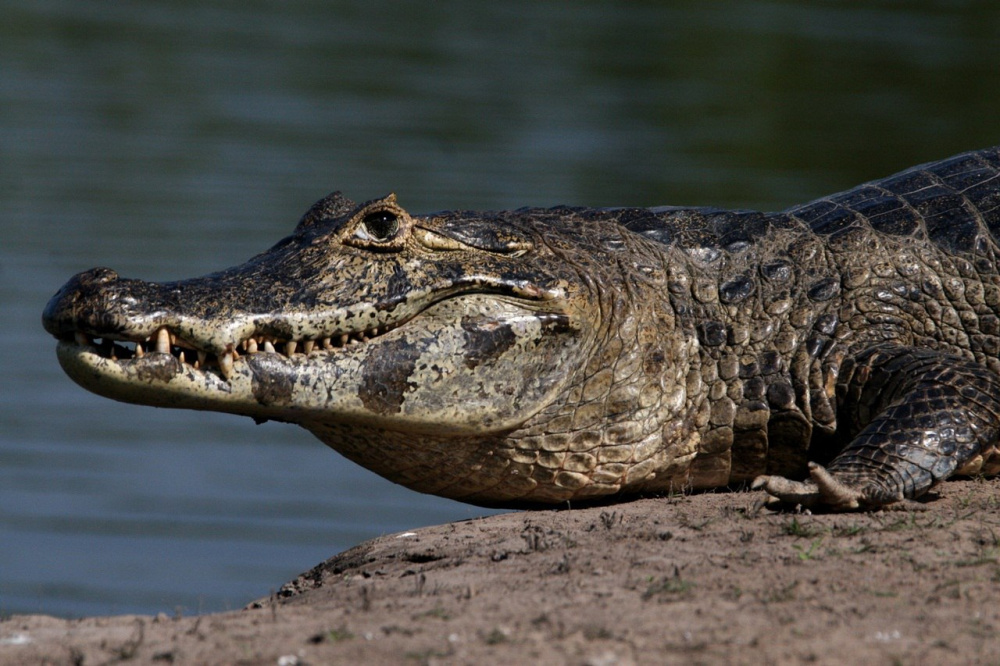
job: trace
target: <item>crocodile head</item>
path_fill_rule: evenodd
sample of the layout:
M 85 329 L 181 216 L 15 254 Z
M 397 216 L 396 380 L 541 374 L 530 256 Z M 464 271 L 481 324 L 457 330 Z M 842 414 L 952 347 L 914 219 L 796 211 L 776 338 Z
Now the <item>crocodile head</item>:
M 72 379 L 87 389 L 115 400 L 148 405 L 219 411 L 300 424 L 355 461 L 399 483 L 424 491 L 488 505 L 567 500 L 573 493 L 538 479 L 530 465 L 519 467 L 500 451 L 511 451 L 510 437 L 527 431 L 581 373 L 602 327 L 598 276 L 581 280 L 581 268 L 558 250 L 577 231 L 524 222 L 528 217 L 509 214 L 501 221 L 482 214 L 445 213 L 412 217 L 391 196 L 357 205 L 335 193 L 312 206 L 289 237 L 241 265 L 196 279 L 158 283 L 122 278 L 110 269 L 98 268 L 74 276 L 47 304 L 42 323 L 58 340 L 58 360 Z

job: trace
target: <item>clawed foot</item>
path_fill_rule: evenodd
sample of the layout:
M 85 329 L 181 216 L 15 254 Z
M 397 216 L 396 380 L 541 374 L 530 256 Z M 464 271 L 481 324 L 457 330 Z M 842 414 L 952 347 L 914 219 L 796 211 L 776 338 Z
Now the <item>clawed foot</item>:
M 832 511 L 851 511 L 864 507 L 864 495 L 862 490 L 838 480 L 823 467 L 815 463 L 808 463 L 810 479 L 805 481 L 794 481 L 778 476 L 758 476 L 751 486 L 755 489 L 763 489 L 779 503 L 800 506 L 809 509 L 817 508 Z

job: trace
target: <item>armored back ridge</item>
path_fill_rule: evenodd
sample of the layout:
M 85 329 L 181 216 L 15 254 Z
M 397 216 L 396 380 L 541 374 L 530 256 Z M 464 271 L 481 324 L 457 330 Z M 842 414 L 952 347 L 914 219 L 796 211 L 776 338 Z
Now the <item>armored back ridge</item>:
M 839 510 L 876 507 L 920 495 L 951 474 L 998 471 L 996 448 L 1000 418 L 1000 281 L 995 254 L 1000 223 L 1000 150 L 990 149 L 957 156 L 778 213 L 689 208 L 559 208 L 410 215 L 390 196 L 358 205 L 335 193 L 313 206 L 289 237 L 240 266 L 195 279 L 163 284 L 124 279 L 107 268 L 74 276 L 47 304 L 43 324 L 57 339 L 62 367 L 82 386 L 107 397 L 142 404 L 215 410 L 300 424 L 358 463 L 413 489 L 486 505 L 523 506 L 719 486 L 751 480 L 778 501 Z

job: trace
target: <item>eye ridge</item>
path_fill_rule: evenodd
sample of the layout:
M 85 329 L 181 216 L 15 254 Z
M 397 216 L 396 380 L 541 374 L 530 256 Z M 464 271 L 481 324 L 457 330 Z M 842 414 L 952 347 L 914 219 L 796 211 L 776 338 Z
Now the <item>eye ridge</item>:
M 385 241 L 391 239 L 397 232 L 399 228 L 399 221 L 397 215 L 389 211 L 376 211 L 366 214 L 362 221 L 368 234 L 375 240 L 380 241 Z

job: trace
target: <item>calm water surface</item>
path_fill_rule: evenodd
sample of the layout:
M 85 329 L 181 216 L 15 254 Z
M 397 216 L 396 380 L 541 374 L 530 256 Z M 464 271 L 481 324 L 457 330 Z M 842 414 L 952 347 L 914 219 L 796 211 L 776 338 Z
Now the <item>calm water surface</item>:
M 64 615 L 238 608 L 336 552 L 377 535 L 490 512 L 406 491 L 349 463 L 294 426 L 255 425 L 247 418 L 126 406 L 89 395 L 63 376 L 40 324 L 41 307 L 71 274 L 100 264 L 148 280 L 182 279 L 239 263 L 287 234 L 308 205 L 335 188 L 360 201 L 394 191 L 410 211 L 559 204 L 618 205 L 689 204 L 776 209 L 962 150 L 1000 143 L 1000 12 L 982 3 L 934 3 L 722 2 L 718 3 L 466 2 L 108 3 L 0 0 L 0 302 L 4 318 L 0 398 L 0 613 L 43 612 Z

